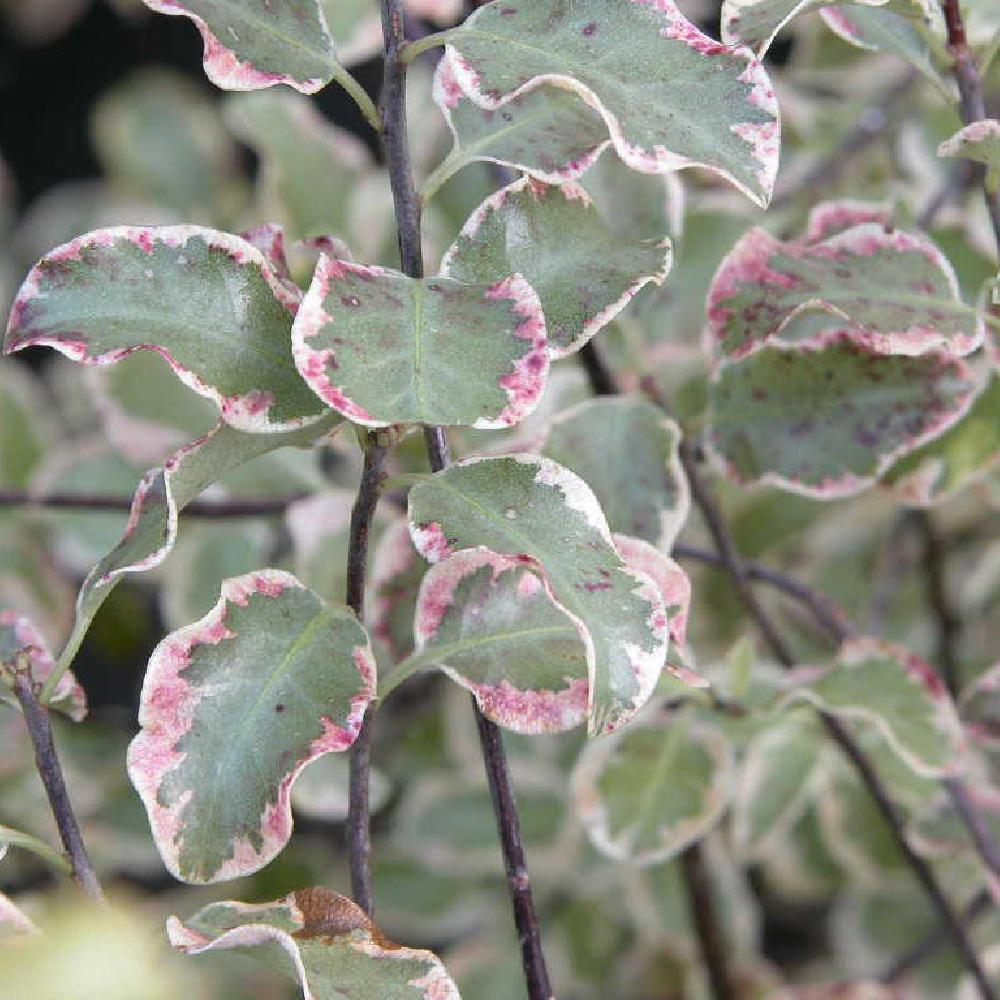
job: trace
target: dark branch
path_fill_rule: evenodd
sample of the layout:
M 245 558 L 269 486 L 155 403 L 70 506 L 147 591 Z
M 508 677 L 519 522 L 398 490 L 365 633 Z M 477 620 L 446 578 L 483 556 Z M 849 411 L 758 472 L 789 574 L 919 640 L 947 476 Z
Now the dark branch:
M 38 701 L 28 667 L 20 667 L 15 663 L 13 671 L 14 691 L 22 710 L 33 747 L 37 769 L 45 789 L 61 840 L 71 862 L 74 878 L 84 892 L 96 901 L 103 901 L 103 893 L 91 863 L 71 804 L 55 746 L 48 712 Z
M 833 715 L 820 710 L 819 715 L 829 735 L 852 763 L 888 826 L 899 849 L 934 906 L 977 984 L 982 996 L 991 1000 L 995 995 L 987 979 L 971 941 L 929 864 L 913 850 L 906 837 L 903 822 L 873 766 L 848 729 Z M 796 667 L 795 657 L 757 598 L 722 513 L 712 493 L 702 478 L 697 457 L 689 441 L 684 439 L 680 449 L 680 458 L 690 486 L 692 498 L 699 509 L 712 537 L 721 561 L 733 580 L 745 609 L 756 624 L 776 659 L 788 669 Z M 651 400 L 669 414 L 669 408 L 652 379 L 644 379 L 641 386 Z M 604 383 L 614 385 L 614 378 L 604 369 Z M 596 365 L 605 366 L 590 344 Z M 592 381 L 592 387 L 597 393 L 598 385 Z M 587 365 L 588 374 L 592 369 L 593 363 Z
M 714 1000 L 736 1000 L 737 995 L 729 977 L 726 964 L 726 946 L 716 915 L 711 885 L 705 866 L 701 843 L 694 843 L 684 850 L 680 857 L 690 913 L 698 934 L 702 959 L 708 974 Z
M 519 819 L 500 729 L 484 717 L 473 700 L 482 753 L 499 833 L 507 881 L 521 953 L 529 1000 L 551 1000 L 552 996 L 521 834 Z M 405 65 L 399 56 L 406 44 L 401 0 L 380 0 L 385 44 L 385 69 L 381 105 L 383 121 L 383 144 L 395 208 L 401 264 L 404 273 L 417 279 L 424 274 L 420 234 L 420 205 L 414 186 L 409 156 L 405 98 Z M 431 470 L 437 472 L 447 467 L 450 459 L 447 437 L 443 427 L 429 426 L 423 430 Z
M 371 849 L 369 796 L 371 733 L 374 712 L 370 707 L 364 717 L 360 731 L 350 751 L 349 764 L 349 797 L 346 829 L 352 890 L 354 901 L 371 916 L 374 905 L 370 864 Z M 347 563 L 346 603 L 363 622 L 369 536 L 378 500 L 388 448 L 377 440 L 377 433 L 369 432 L 358 493 L 351 514 Z

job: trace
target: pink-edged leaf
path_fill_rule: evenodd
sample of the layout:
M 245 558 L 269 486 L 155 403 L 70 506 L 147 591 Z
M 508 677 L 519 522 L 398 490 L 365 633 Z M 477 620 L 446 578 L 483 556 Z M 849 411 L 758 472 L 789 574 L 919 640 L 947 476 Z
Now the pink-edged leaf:
M 483 6 L 460 27 L 449 33 L 449 53 L 455 78 L 464 93 L 485 110 L 499 110 L 522 95 L 548 83 L 576 93 L 603 118 L 619 156 L 633 169 L 647 173 L 664 173 L 692 166 L 703 166 L 730 181 L 759 206 L 769 202 L 778 165 L 780 133 L 777 105 L 767 74 L 748 49 L 723 45 L 700 32 L 679 10 L 673 0 L 579 0 L 569 6 L 560 0 L 513 1 Z
M 29 273 L 15 299 L 6 332 L 5 350 L 9 352 L 33 346 L 49 346 L 75 361 L 90 365 L 111 364 L 142 348 L 158 352 L 187 386 L 215 403 L 226 422 L 249 433 L 289 430 L 319 419 L 323 408 L 296 372 L 289 337 L 299 298 L 288 290 L 258 248 L 236 236 L 195 226 L 121 227 L 90 232 L 48 253 Z
M 576 184 L 548 185 L 527 176 L 494 193 L 475 210 L 442 260 L 441 272 L 468 283 L 493 283 L 512 273 L 521 274 L 538 295 L 544 313 L 550 354 L 557 359 L 574 352 L 621 312 L 638 291 L 649 283 L 662 284 L 669 270 L 673 253 L 665 235 L 657 241 L 617 237 L 604 221 L 585 190 Z
M 516 424 L 534 408 L 544 388 L 549 366 L 545 321 L 536 291 L 518 274 L 474 285 L 443 276 L 418 280 L 388 269 L 332 259 L 322 256 L 292 329 L 293 354 L 301 376 L 324 402 L 355 423 L 376 428 L 404 422 L 498 428 Z M 462 344 L 461 352 L 454 349 L 456 339 Z
M 690 503 L 688 482 L 679 461 L 680 427 L 643 399 L 627 397 L 607 397 L 589 400 L 565 410 L 552 421 L 541 453 L 578 474 L 592 488 L 613 532 L 638 537 L 668 550 L 687 519 Z
M 580 623 L 586 636 L 590 688 L 589 733 L 593 736 L 613 731 L 633 716 L 650 697 L 663 666 L 669 641 L 669 621 L 659 590 L 649 575 L 629 568 L 619 555 L 598 502 L 584 480 L 551 460 L 532 455 L 521 454 L 465 460 L 413 486 L 408 497 L 411 533 L 418 552 L 435 564 L 455 551 L 482 546 L 504 555 L 520 557 L 540 567 L 558 605 Z
M 866 637 L 847 641 L 842 647 L 834 665 L 826 669 L 804 668 L 793 675 L 789 698 L 807 700 L 834 714 L 874 725 L 902 761 L 918 775 L 929 777 L 947 776 L 957 770 L 964 745 L 961 726 L 953 703 L 942 680 L 924 660 L 898 645 Z
M 817 204 L 810 209 L 803 238 L 804 242 L 808 244 L 818 243 L 847 230 L 866 223 L 875 223 L 887 230 L 893 229 L 894 213 L 892 206 L 888 203 L 848 199 L 839 199 Z
M 401 946 L 387 939 L 360 907 L 345 897 L 321 887 L 298 890 L 275 902 L 251 904 L 230 901 L 210 904 L 185 922 L 171 916 L 166 926 L 173 946 L 190 955 L 233 949 L 257 949 L 253 955 L 300 986 L 304 1000 L 322 1000 L 353 997 L 383 1000 L 461 1000 L 458 990 L 439 959 L 429 951 Z
M 546 183 L 558 184 L 579 178 L 610 143 L 607 129 L 601 116 L 576 95 L 556 86 L 541 86 L 519 95 L 498 110 L 481 107 L 465 95 L 457 78 L 454 52 L 446 52 L 438 64 L 433 81 L 433 98 L 446 120 L 454 138 L 454 148 L 427 182 L 424 197 L 429 197 L 444 181 L 468 163 L 483 160 L 511 166 Z
M 498 554 L 482 547 L 462 550 L 433 565 L 423 578 L 417 601 L 414 622 L 415 653 L 400 664 L 388 680 L 392 686 L 418 670 L 436 666 L 473 694 L 483 713 L 496 725 L 526 734 L 561 732 L 581 724 L 587 716 L 588 686 L 587 634 L 585 628 L 555 602 L 543 573 L 532 560 Z
M 1000 172 L 1000 119 L 984 119 L 967 125 L 939 146 L 938 151 L 939 156 L 971 159 L 985 164 L 990 172 Z
M 606 739 L 588 744 L 579 758 L 572 779 L 574 804 L 594 846 L 608 857 L 642 867 L 659 864 L 679 854 L 687 845 L 698 840 L 720 820 L 732 794 L 733 756 L 727 737 L 708 723 L 681 718 L 657 718 L 638 722 Z
M 57 666 L 40 631 L 30 619 L 12 610 L 0 610 L 0 663 L 12 664 L 17 654 L 22 651 L 27 654 L 31 678 L 37 684 L 43 684 Z M 80 722 L 87 714 L 86 694 L 71 672 L 66 670 L 60 677 L 47 703 L 49 707 L 66 715 L 74 721 Z M 14 705 L 17 699 L 0 673 L 0 699 Z
M 306 94 L 318 91 L 333 78 L 338 68 L 333 43 L 319 0 L 142 0 L 150 9 L 163 14 L 184 16 L 193 21 L 202 37 L 204 45 L 203 65 L 207 76 L 217 87 L 245 92 L 284 83 Z
M 767 347 L 740 362 L 723 364 L 717 371 L 710 386 L 711 419 L 708 445 L 736 482 L 766 483 L 821 500 L 853 495 L 870 486 L 898 459 L 943 433 L 964 415 L 974 398 L 975 378 L 965 361 L 935 350 L 917 357 L 886 356 L 872 352 L 858 344 L 850 331 L 836 331 L 797 346 Z
M 414 618 L 418 591 L 428 565 L 414 547 L 407 518 L 401 517 L 389 525 L 377 543 L 372 559 L 370 578 L 371 597 L 367 604 L 369 615 L 366 622 L 374 638 L 383 644 L 397 663 L 412 652 L 414 647 Z
M 982 343 L 984 327 L 976 312 L 962 302 L 953 268 L 938 248 L 924 235 L 886 229 L 878 222 L 865 222 L 843 230 L 835 220 L 847 210 L 854 219 L 864 215 L 842 203 L 833 203 L 821 213 L 814 211 L 806 238 L 782 243 L 760 227 L 749 230 L 720 264 L 708 293 L 706 347 L 731 358 L 745 357 L 772 341 L 796 341 L 813 334 L 813 324 L 850 328 L 858 342 L 879 353 L 917 355 L 940 347 L 964 356 Z M 813 243 L 812 234 L 823 237 Z M 805 320 L 804 329 L 795 329 Z
M 146 807 L 156 844 L 168 869 L 175 877 L 192 882 L 212 882 L 241 876 L 262 868 L 285 846 L 292 832 L 290 788 L 303 767 L 323 754 L 345 750 L 355 741 L 365 709 L 375 694 L 375 664 L 365 631 L 348 609 L 329 606 L 285 571 L 265 570 L 224 581 L 219 602 L 202 620 L 171 633 L 158 645 L 149 662 L 140 702 L 140 731 L 128 749 L 129 774 Z

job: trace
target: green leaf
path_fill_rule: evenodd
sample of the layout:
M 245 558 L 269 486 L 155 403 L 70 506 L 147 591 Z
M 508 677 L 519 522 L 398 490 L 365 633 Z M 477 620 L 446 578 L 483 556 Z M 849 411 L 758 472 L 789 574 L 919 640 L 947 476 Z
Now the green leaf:
M 11 610 L 0 610 L 0 664 L 13 664 L 15 656 L 20 651 L 27 651 L 31 678 L 37 684 L 43 684 L 55 670 L 56 665 L 43 635 L 30 619 Z M 67 671 L 60 676 L 47 703 L 49 707 L 64 714 L 76 722 L 81 722 L 87 713 L 87 701 L 85 692 L 71 672 Z M 11 683 L 4 670 L 0 675 L 0 700 L 12 704 L 18 704 Z
M 541 453 L 574 472 L 587 482 L 597 499 L 613 532 L 635 536 L 669 551 L 687 518 L 690 502 L 688 483 L 679 462 L 680 428 L 645 400 L 629 397 L 610 397 L 586 401 L 559 414 L 552 423 Z
M 430 951 L 399 946 L 385 938 L 360 907 L 344 897 L 323 888 L 300 889 L 273 903 L 248 904 L 228 901 L 210 904 L 185 923 L 172 916 L 166 926 L 172 945 L 192 956 L 215 950 L 257 949 L 254 956 L 300 985 L 304 1000 L 346 1000 L 352 996 L 384 1000 L 461 1000 L 458 990 L 442 964 Z
M 206 436 L 182 447 L 162 467 L 151 469 L 143 478 L 134 496 L 126 530 L 115 547 L 94 566 L 81 585 L 77 600 L 73 629 L 59 657 L 59 669 L 65 669 L 73 659 L 92 620 L 108 595 L 124 574 L 147 571 L 160 565 L 172 551 L 177 535 L 178 514 L 186 505 L 223 476 L 253 459 L 284 446 L 308 446 L 330 433 L 341 422 L 338 415 L 331 413 L 318 422 L 302 429 L 281 434 L 244 434 L 221 422 Z
M 499 555 L 483 547 L 459 551 L 431 567 L 423 579 L 417 601 L 414 624 L 416 651 L 393 671 L 381 696 L 418 670 L 436 666 L 473 694 L 483 714 L 496 724 L 517 732 L 533 734 L 567 731 L 585 721 L 588 699 L 588 670 L 585 640 L 574 620 L 551 598 L 542 575 L 515 557 Z
M 734 850 L 747 861 L 761 860 L 781 848 L 782 842 L 804 814 L 815 794 L 820 773 L 818 769 L 823 735 L 818 731 L 813 714 L 799 711 L 788 714 L 754 737 L 747 747 L 741 765 L 733 802 L 732 835 Z
M 894 461 L 942 433 L 963 416 L 972 401 L 975 385 L 971 371 L 961 359 L 934 351 L 915 358 L 877 355 L 856 344 L 850 331 L 836 331 L 824 339 L 794 347 L 769 347 L 740 362 L 721 365 L 710 386 L 711 419 L 709 445 L 734 479 L 742 483 L 762 482 L 821 500 L 853 495 L 874 483 Z
M 463 424 L 484 428 L 506 427 L 518 422 L 534 408 L 544 388 L 549 366 L 545 322 L 537 295 L 522 277 L 515 275 L 490 283 L 466 284 L 444 276 L 418 280 L 384 268 L 335 260 L 323 255 L 292 328 L 293 353 L 301 375 L 322 400 L 351 421 L 375 428 L 398 423 Z
M 338 68 L 331 37 L 318 0 L 152 0 L 142 0 L 149 8 L 162 14 L 186 16 L 195 23 L 204 41 L 203 65 L 206 75 L 217 87 L 229 90 L 254 90 L 280 84 L 286 84 L 306 94 L 314 93 L 330 82 Z
M 701 165 L 730 181 L 761 207 L 769 201 L 778 165 L 779 127 L 776 101 L 766 73 L 748 50 L 721 45 L 702 33 L 681 14 L 672 0 L 627 4 L 611 0 L 504 2 L 485 5 L 448 37 L 454 74 L 463 92 L 482 108 L 496 111 L 521 94 L 550 83 L 577 94 L 602 116 L 618 154 L 631 168 L 647 173 L 661 173 Z
M 146 807 L 156 844 L 172 875 L 188 882 L 213 882 L 237 877 L 260 869 L 277 855 L 292 835 L 290 789 L 302 768 L 321 755 L 346 750 L 357 736 L 365 709 L 375 694 L 375 665 L 366 633 L 349 609 L 329 606 L 288 573 L 266 569 L 224 581 L 219 602 L 204 618 L 167 636 L 151 655 L 140 701 L 140 732 L 129 747 L 128 772 Z
M 928 507 L 944 501 L 969 484 L 982 480 L 1000 464 L 1000 377 L 993 373 L 982 392 L 977 395 L 968 412 L 944 434 L 908 455 L 890 469 L 883 481 L 901 501 L 913 506 Z
M 609 738 L 587 745 L 579 760 L 572 781 L 577 812 L 596 848 L 611 858 L 642 867 L 659 864 L 676 855 L 711 829 L 719 821 L 731 794 L 733 763 L 729 743 L 719 732 L 703 723 L 676 718 L 641 722 Z
M 604 516 L 593 493 L 579 477 L 551 460 L 531 455 L 510 455 L 501 457 L 466 460 L 414 486 L 409 493 L 409 516 L 413 540 L 419 552 L 431 562 L 438 562 L 455 551 L 482 545 L 500 554 L 523 557 L 528 564 L 538 561 L 555 600 L 589 635 L 587 649 L 590 687 L 589 734 L 609 733 L 630 718 L 650 696 L 663 665 L 668 642 L 668 617 L 654 581 L 646 574 L 629 569 L 618 554 Z
M 844 643 L 835 665 L 826 670 L 801 671 L 789 697 L 808 701 L 829 712 L 873 725 L 901 760 L 917 774 L 926 777 L 948 776 L 958 767 L 962 748 L 961 727 L 953 704 L 941 679 L 925 661 L 899 646 L 869 638 L 861 638 Z
M 844 3 L 869 6 L 884 6 L 890 0 L 832 0 L 775 0 L 724 0 L 721 13 L 721 36 L 724 43 L 731 45 L 744 44 L 755 50 L 761 58 L 768 51 L 776 36 L 790 21 L 807 13 Z
M 297 299 L 278 278 L 259 250 L 236 236 L 194 226 L 121 227 L 90 232 L 50 252 L 30 271 L 13 304 L 4 349 L 10 353 L 30 346 L 49 345 L 76 362 L 93 365 L 111 364 L 142 348 L 160 353 L 185 385 L 214 402 L 227 423 L 250 432 L 289 430 L 318 419 L 323 409 L 295 371 L 289 339 Z
M 587 171 L 610 141 L 602 117 L 574 94 L 554 86 L 542 86 L 514 98 L 498 111 L 480 107 L 463 93 L 456 76 L 453 53 L 446 53 L 439 62 L 434 76 L 433 98 L 446 120 L 454 138 L 453 149 L 428 180 L 421 194 L 425 204 L 448 178 L 471 162 L 483 160 L 511 166 L 546 183 L 557 184 L 578 178 Z
M 962 302 L 958 283 L 950 263 L 927 237 L 898 230 L 891 231 L 872 221 L 824 235 L 835 227 L 836 215 L 857 215 L 857 210 L 837 201 L 822 216 L 813 214 L 806 239 L 781 242 L 759 227 L 746 233 L 720 264 L 708 294 L 706 340 L 711 347 L 732 358 L 744 357 L 768 343 L 800 339 L 795 321 L 812 320 L 824 327 L 850 327 L 857 342 L 879 353 L 915 355 L 940 347 L 958 354 L 968 354 L 982 343 L 984 328 L 974 311 Z
M 647 283 L 662 284 L 670 267 L 671 251 L 665 235 L 658 242 L 616 238 L 603 220 L 584 189 L 575 184 L 547 185 L 527 176 L 490 196 L 472 215 L 442 261 L 441 272 L 464 282 L 494 282 L 512 273 L 522 274 L 538 295 L 545 318 L 550 353 L 557 358 L 575 352 L 624 308 L 635 294 Z
M 944 157 L 958 157 L 972 160 L 984 163 L 992 174 L 1000 173 L 1000 120 L 992 119 L 985 119 L 968 124 L 939 146 L 938 155 Z
M 357 242 L 362 236 L 356 216 L 358 184 L 364 172 L 375 168 L 368 149 L 353 135 L 327 121 L 309 99 L 288 90 L 262 93 L 230 95 L 224 102 L 225 118 L 231 129 L 260 156 L 259 202 L 255 210 L 258 218 L 273 218 L 283 224 L 291 240 L 336 234 L 358 251 L 375 247 L 378 241 Z

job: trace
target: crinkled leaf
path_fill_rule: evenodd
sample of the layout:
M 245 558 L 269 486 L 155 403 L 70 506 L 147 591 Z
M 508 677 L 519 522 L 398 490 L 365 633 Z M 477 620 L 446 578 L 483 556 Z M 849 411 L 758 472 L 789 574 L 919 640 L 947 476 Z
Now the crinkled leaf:
M 60 665 L 64 666 L 72 660 L 94 616 L 123 574 L 146 571 L 160 565 L 172 550 L 177 536 L 178 513 L 192 500 L 223 476 L 253 459 L 284 446 L 308 446 L 327 434 L 341 422 L 338 415 L 330 413 L 318 422 L 301 429 L 281 434 L 245 434 L 221 423 L 207 435 L 179 449 L 162 467 L 151 469 L 142 479 L 135 494 L 125 532 L 115 547 L 95 565 L 81 585 L 76 604 L 76 614 L 72 632 L 60 656 Z
M 930 777 L 946 775 L 955 770 L 962 745 L 961 727 L 953 704 L 941 679 L 925 661 L 899 646 L 869 638 L 861 638 L 844 643 L 834 665 L 827 670 L 803 670 L 792 690 L 791 697 L 809 701 L 832 713 L 874 725 L 901 760 L 919 775 Z
M 786 0 L 724 0 L 721 13 L 721 37 L 724 42 L 731 45 L 744 44 L 754 49 L 762 57 L 767 52 L 778 33 L 793 19 L 824 7 L 836 6 L 840 3 L 873 6 L 884 6 L 890 0 L 832 0 Z
M 811 715 L 795 711 L 787 715 L 776 724 L 755 736 L 747 746 L 735 787 L 732 824 L 733 847 L 746 860 L 758 860 L 779 849 L 782 840 L 803 815 L 816 791 L 822 738 Z
M 140 701 L 140 732 L 129 747 L 128 772 L 146 807 L 156 844 L 168 869 L 175 877 L 192 882 L 213 882 L 245 875 L 266 865 L 287 844 L 292 828 L 290 789 L 301 769 L 324 753 L 346 750 L 355 740 L 365 709 L 375 694 L 375 665 L 365 630 L 348 609 L 329 606 L 287 572 L 265 570 L 224 581 L 219 602 L 204 618 L 167 636 L 151 655 Z
M 361 908 L 348 899 L 322 887 L 299 890 L 273 903 L 218 902 L 203 908 L 185 923 L 172 916 L 166 925 L 172 945 L 192 956 L 215 950 L 254 949 L 254 956 L 299 984 L 305 1000 L 346 1000 L 351 997 L 391 1000 L 460 1000 L 459 991 L 438 958 L 428 951 L 400 946 L 386 939 Z
M 121 227 L 90 232 L 50 252 L 30 271 L 12 307 L 5 343 L 7 352 L 38 345 L 51 346 L 74 361 L 96 365 L 112 363 L 145 347 L 162 355 L 185 385 L 216 403 L 226 423 L 250 432 L 287 430 L 317 419 L 323 409 L 295 370 L 289 336 L 297 300 L 279 280 L 259 250 L 239 237 L 195 226 Z
M 387 679 L 391 686 L 418 670 L 436 666 L 474 695 L 484 715 L 496 724 L 515 731 L 532 734 L 566 731 L 585 721 L 588 699 L 588 673 L 586 649 L 576 622 L 550 596 L 537 569 L 511 556 L 503 556 L 484 548 L 463 549 L 431 567 L 423 579 L 417 601 L 414 625 L 416 651 Z
M 355 217 L 356 188 L 363 170 L 372 166 L 372 157 L 363 144 L 354 136 L 328 122 L 307 98 L 288 91 L 229 96 L 225 103 L 225 115 L 230 126 L 261 158 L 260 184 L 262 201 L 257 210 L 258 218 L 274 218 L 283 223 L 290 239 L 336 235 L 353 244 L 357 228 Z
M 131 193 L 171 210 L 182 220 L 194 218 L 214 220 L 238 206 L 241 194 L 236 144 L 224 128 L 216 105 L 205 96 L 203 89 L 179 72 L 158 67 L 141 69 L 101 96 L 92 113 L 91 128 L 96 153 L 111 181 L 123 184 Z
M 650 282 L 661 284 L 669 270 L 671 253 L 665 234 L 658 242 L 616 238 L 591 203 L 589 195 L 576 184 L 546 185 L 532 178 L 522 178 L 492 195 L 472 215 L 442 261 L 441 272 L 465 282 L 495 282 L 512 273 L 522 274 L 538 295 L 545 318 L 549 348 L 555 358 L 575 352 L 626 306 L 638 290 Z
M 985 119 L 968 124 L 939 146 L 938 155 L 945 157 L 957 157 L 969 159 L 984 163 L 991 172 L 1000 172 L 1000 120 L 992 119 Z
M 733 359 L 746 356 L 772 340 L 790 339 L 793 321 L 813 317 L 824 326 L 851 326 L 858 342 L 884 354 L 919 354 L 936 347 L 967 355 L 982 342 L 983 324 L 961 300 L 958 283 L 950 263 L 927 237 L 897 230 L 888 231 L 876 223 L 863 223 L 814 242 L 807 238 L 783 243 L 758 227 L 746 233 L 720 264 L 708 293 L 706 338 L 710 347 Z M 822 232 L 831 225 L 829 218 L 813 218 L 812 232 Z
M 669 550 L 687 518 L 690 502 L 688 485 L 679 461 L 680 430 L 675 422 L 641 399 L 625 397 L 589 400 L 561 413 L 553 422 L 541 451 L 547 457 L 570 469 L 587 482 L 597 498 L 612 531 L 637 537 Z
M 607 739 L 588 744 L 580 758 L 572 780 L 576 809 L 595 847 L 607 856 L 643 867 L 658 864 L 680 853 L 689 844 L 701 838 L 720 818 L 730 798 L 733 766 L 731 750 L 723 735 L 707 725 L 677 718 L 637 724 Z
M 770 199 L 778 164 L 779 128 L 776 101 L 766 73 L 748 50 L 725 46 L 704 35 L 681 14 L 672 0 L 624 3 L 613 0 L 581 0 L 568 6 L 560 0 L 509 2 L 487 4 L 449 35 L 456 78 L 463 91 L 484 109 L 499 109 L 520 94 L 550 82 L 573 92 L 602 115 L 620 157 L 634 169 L 657 174 L 700 164 L 726 178 L 761 206 Z
M 934 351 L 915 358 L 877 355 L 858 345 L 847 331 L 797 347 L 769 347 L 740 362 L 722 365 L 710 386 L 711 415 L 710 444 L 737 482 L 767 482 L 788 490 L 824 500 L 854 494 L 872 484 L 895 460 L 943 433 L 967 411 L 976 385 L 968 367 L 962 360 Z
M 439 62 L 434 76 L 433 99 L 445 117 L 454 138 L 454 147 L 427 183 L 425 198 L 435 191 L 443 180 L 470 162 L 484 160 L 511 166 L 548 183 L 556 184 L 576 179 L 587 170 L 610 141 L 607 129 L 600 115 L 573 93 L 555 86 L 542 86 L 516 97 L 498 110 L 481 107 L 465 95 L 456 77 L 453 53 L 447 53 Z
M 304 93 L 314 93 L 330 82 L 339 69 L 330 35 L 319 0 L 153 0 L 143 0 L 147 7 L 164 14 L 185 16 L 192 20 L 201 34 L 204 45 L 203 65 L 206 75 L 218 87 L 230 90 L 254 90 L 284 83 Z
M 378 428 L 396 423 L 463 424 L 488 428 L 514 425 L 533 409 L 543 391 L 549 366 L 545 322 L 536 293 L 519 274 L 482 284 L 466 284 L 444 276 L 418 280 L 388 269 L 336 260 L 322 256 L 292 329 L 293 352 L 301 375 L 323 401 L 355 423 Z
M 968 412 L 944 434 L 908 455 L 890 469 L 883 480 L 902 501 L 909 505 L 925 507 L 934 505 L 948 498 L 968 484 L 978 481 L 993 471 L 1000 462 L 1000 378 L 995 373 L 977 396 Z
M 0 610 L 0 663 L 12 664 L 17 653 L 22 650 L 27 652 L 31 679 L 38 684 L 43 683 L 55 668 L 55 662 L 41 632 L 30 619 L 11 610 Z M 87 714 L 86 694 L 72 673 L 68 671 L 60 677 L 48 702 L 48 706 L 66 715 L 74 721 L 80 722 Z M 0 699 L 14 705 L 16 698 L 7 680 L 0 674 Z
M 588 711 L 591 736 L 611 731 L 631 717 L 649 697 L 663 665 L 668 641 L 668 620 L 660 594 L 649 575 L 628 569 L 617 552 L 605 518 L 593 493 L 578 476 L 548 459 L 527 455 L 465 460 L 415 486 L 409 494 L 409 516 L 415 547 L 429 560 L 436 563 L 452 552 L 481 545 L 504 555 L 520 556 L 540 564 L 553 598 L 586 630 L 590 688 Z

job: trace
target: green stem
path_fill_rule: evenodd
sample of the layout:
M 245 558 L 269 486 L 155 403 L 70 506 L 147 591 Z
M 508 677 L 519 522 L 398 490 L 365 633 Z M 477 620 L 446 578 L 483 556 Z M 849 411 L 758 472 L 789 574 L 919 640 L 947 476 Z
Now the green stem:
M 420 39 L 407 43 L 400 51 L 400 60 L 404 66 L 408 66 L 412 61 L 424 52 L 434 48 L 444 46 L 454 33 L 454 29 L 453 29 L 427 35 Z
M 41 839 L 30 834 L 0 824 L 0 842 L 12 846 L 30 851 L 47 862 L 61 873 L 67 876 L 73 875 L 73 868 L 66 856 Z
M 345 68 L 338 66 L 334 73 L 334 78 L 355 102 L 365 118 L 376 132 L 381 132 L 383 125 L 381 116 L 375 104 L 360 84 Z

